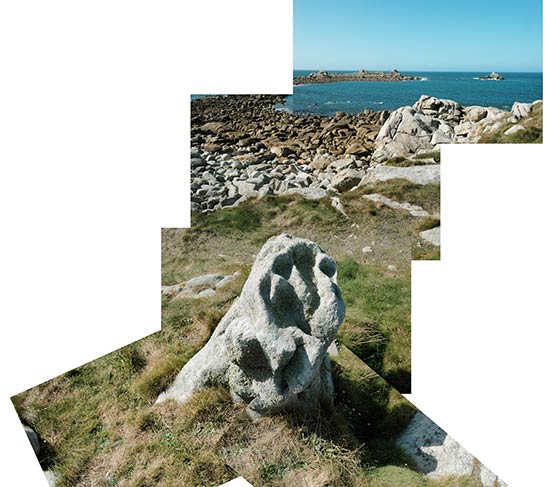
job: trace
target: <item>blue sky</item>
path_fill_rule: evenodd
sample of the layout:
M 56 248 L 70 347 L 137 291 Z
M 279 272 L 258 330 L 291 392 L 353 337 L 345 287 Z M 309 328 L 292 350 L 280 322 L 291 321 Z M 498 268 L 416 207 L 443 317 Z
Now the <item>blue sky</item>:
M 362 69 L 448 71 L 542 71 L 542 0 L 331 0 L 294 0 L 294 69 Z

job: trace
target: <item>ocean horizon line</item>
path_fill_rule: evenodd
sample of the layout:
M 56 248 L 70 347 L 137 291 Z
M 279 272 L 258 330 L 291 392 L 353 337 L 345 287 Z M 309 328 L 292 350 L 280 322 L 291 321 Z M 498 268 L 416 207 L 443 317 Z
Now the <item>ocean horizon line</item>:
M 387 72 L 396 69 L 400 72 L 415 72 L 438 73 L 489 73 L 493 72 L 506 73 L 514 73 L 543 74 L 542 70 L 538 71 L 532 70 L 521 70 L 517 71 L 511 70 L 501 70 L 497 69 L 475 70 L 470 69 L 460 70 L 444 70 L 440 69 L 436 70 L 432 69 L 399 69 L 395 68 L 389 69 L 372 68 L 366 70 L 370 72 Z M 320 71 L 335 72 L 358 72 L 365 68 L 346 69 L 326 68 L 293 68 L 293 71 L 311 71 L 316 72 Z

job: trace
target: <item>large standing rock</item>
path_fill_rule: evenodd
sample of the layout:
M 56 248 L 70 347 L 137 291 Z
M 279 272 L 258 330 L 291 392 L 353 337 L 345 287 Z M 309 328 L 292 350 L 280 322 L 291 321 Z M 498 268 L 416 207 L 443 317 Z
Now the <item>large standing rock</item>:
M 195 390 L 218 384 L 227 385 L 235 402 L 246 403 L 249 414 L 254 418 L 287 408 L 311 410 L 320 405 L 331 405 L 334 393 L 330 364 L 327 351 L 345 315 L 345 306 L 336 282 L 336 264 L 316 243 L 282 234 L 268 240 L 260 252 L 240 296 L 222 319 L 208 342 L 183 368 L 170 388 L 159 396 L 157 402 L 171 399 L 184 403 Z

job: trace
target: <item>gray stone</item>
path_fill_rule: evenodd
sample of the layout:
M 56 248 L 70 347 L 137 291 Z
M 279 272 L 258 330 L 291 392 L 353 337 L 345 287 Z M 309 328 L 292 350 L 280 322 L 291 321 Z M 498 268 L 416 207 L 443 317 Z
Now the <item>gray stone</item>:
M 197 294 L 196 297 L 197 298 L 207 298 L 211 297 L 215 295 L 215 290 L 211 289 L 205 289 Z
M 314 158 L 310 165 L 311 168 L 319 170 L 324 170 L 335 160 L 334 156 L 333 156 L 329 154 L 317 154 Z
M 369 169 L 364 179 L 362 180 L 361 185 L 381 181 L 385 181 L 393 179 L 405 179 L 413 183 L 422 185 L 440 182 L 440 165 L 426 165 L 422 166 L 401 167 L 385 166 L 379 166 Z
M 468 476 L 477 477 L 487 487 L 503 487 L 507 485 L 484 466 L 471 454 L 467 451 L 457 442 L 422 413 L 418 411 L 397 439 L 397 444 L 418 470 L 428 478 L 435 479 L 448 476 Z
M 206 166 L 206 161 L 199 157 L 194 157 L 196 158 L 192 158 L 190 162 L 192 169 Z
M 258 193 L 256 189 L 256 185 L 252 183 L 245 181 L 235 181 L 234 179 L 233 183 L 237 188 L 239 192 L 240 195 L 247 197 L 255 197 L 259 194 Z
M 521 131 L 526 130 L 524 126 L 522 125 L 515 125 L 511 127 L 504 132 L 505 135 L 512 135 Z
M 291 188 L 286 191 L 286 194 L 299 194 L 306 199 L 311 200 L 316 200 L 321 199 L 327 196 L 328 194 L 326 190 L 319 188 Z
M 331 206 L 334 208 L 340 213 L 347 219 L 348 217 L 343 206 L 338 197 L 332 197 L 331 200 Z
M 463 108 L 456 101 L 443 99 L 439 99 L 435 97 L 431 97 L 423 94 L 413 106 L 414 109 L 420 111 L 429 116 L 450 122 L 455 124 L 459 122 L 463 115 Z
M 380 203 L 393 209 L 402 210 L 406 211 L 415 217 L 428 217 L 429 213 L 425 210 L 419 206 L 408 203 L 400 203 L 392 200 L 382 195 L 378 194 L 368 194 L 363 196 L 364 198 L 377 203 Z
M 50 470 L 47 470 L 43 472 L 45 473 L 46 479 L 50 487 L 56 487 L 57 483 L 57 477 L 54 472 Z
M 519 119 L 523 118 L 527 116 L 531 113 L 532 109 L 532 105 L 529 103 L 525 103 L 515 102 L 512 107 L 511 113 L 517 118 Z
M 215 289 L 220 289 L 224 287 L 228 284 L 234 281 L 236 277 L 240 275 L 240 271 L 236 271 L 234 274 L 226 276 L 215 285 Z
M 349 168 L 355 165 L 355 159 L 348 157 L 349 158 L 339 159 L 331 163 L 328 167 L 328 169 L 337 172 L 347 168 Z
M 464 120 L 468 122 L 478 122 L 485 118 L 488 114 L 488 110 L 484 107 L 478 106 L 469 106 L 464 108 L 465 113 Z
M 422 150 L 434 150 L 436 144 L 452 142 L 454 133 L 452 127 L 446 121 L 426 115 L 422 112 L 411 107 L 401 107 L 393 112 L 380 130 L 375 141 L 375 150 L 373 154 L 371 163 L 378 164 L 392 157 L 407 157 Z
M 183 290 L 185 286 L 184 284 L 178 284 L 174 285 L 166 286 L 161 286 L 161 294 L 167 296 L 173 296 L 177 294 Z
M 358 185 L 362 179 L 365 175 L 364 171 L 353 169 L 345 169 L 345 170 L 337 174 L 333 179 L 329 187 L 329 189 L 335 190 L 339 192 L 344 192 Z
M 440 246 L 440 227 L 436 227 L 431 229 L 420 232 L 420 234 L 421 238 L 422 238 L 430 243 L 435 246 Z
M 239 297 L 219 323 L 208 343 L 187 363 L 170 387 L 158 397 L 157 403 L 169 399 L 184 403 L 195 390 L 218 384 L 228 386 L 234 401 L 247 404 L 247 410 L 253 418 L 285 409 L 313 410 L 318 406 L 331 406 L 334 393 L 328 350 L 345 315 L 345 306 L 336 282 L 336 264 L 315 243 L 286 235 L 270 238 L 261 250 Z
M 234 205 L 240 198 L 240 195 L 233 195 L 235 196 L 230 196 L 221 200 L 220 202 L 220 206 L 223 207 L 230 207 Z
M 194 293 L 199 293 L 206 289 L 216 287 L 214 286 L 226 276 L 215 274 L 209 274 L 207 275 L 199 276 L 191 279 L 185 283 L 187 288 L 193 290 Z
M 456 136 L 468 136 L 474 125 L 474 122 L 468 121 L 467 121 L 458 125 L 454 128 L 454 132 Z

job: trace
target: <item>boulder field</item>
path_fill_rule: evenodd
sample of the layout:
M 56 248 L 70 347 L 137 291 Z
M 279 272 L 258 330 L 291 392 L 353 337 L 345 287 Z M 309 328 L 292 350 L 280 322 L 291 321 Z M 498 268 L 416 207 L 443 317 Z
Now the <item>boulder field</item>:
M 274 194 L 301 194 L 305 197 L 315 199 L 348 191 L 381 178 L 403 177 L 405 173 L 419 181 L 436 182 L 439 177 L 439 166 L 429 167 L 436 162 L 440 145 L 451 143 L 477 143 L 483 135 L 494 133 L 508 123 L 507 135 L 523 130 L 522 119 L 528 117 L 536 103 L 514 103 L 511 112 L 492 107 L 462 106 L 456 102 L 423 95 L 411 106 L 402 107 L 392 112 L 367 110 L 359 114 L 338 113 L 332 117 L 291 113 L 275 107 L 284 101 L 284 96 L 260 95 L 236 95 L 204 98 L 192 101 L 191 120 L 191 175 L 192 211 L 204 212 L 235 206 L 249 199 Z M 396 159 L 409 160 L 413 168 L 389 168 Z M 388 166 L 387 170 L 376 168 Z

